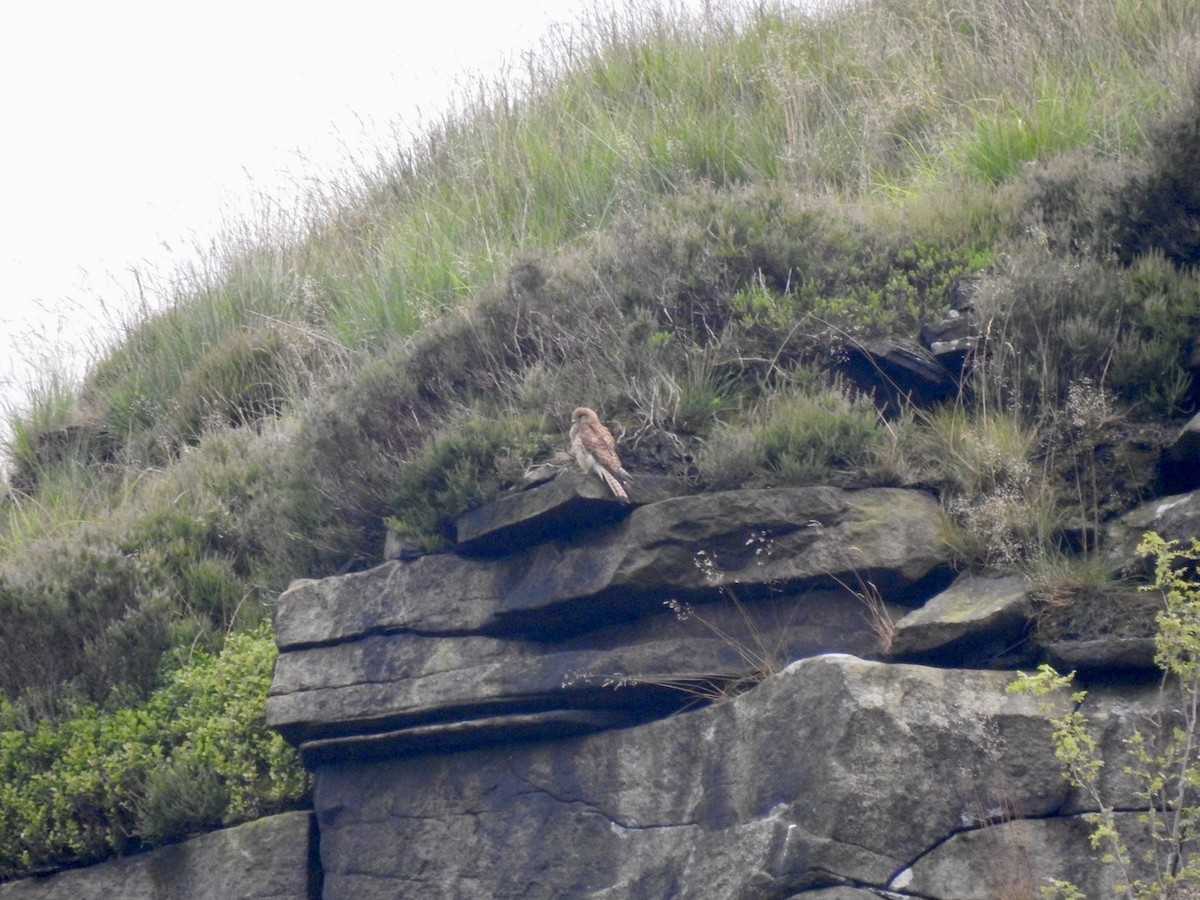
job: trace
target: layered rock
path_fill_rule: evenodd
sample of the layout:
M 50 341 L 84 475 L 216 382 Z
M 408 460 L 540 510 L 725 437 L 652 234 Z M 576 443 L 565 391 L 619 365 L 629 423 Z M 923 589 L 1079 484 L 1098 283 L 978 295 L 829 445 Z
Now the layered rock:
M 1030 637 L 1036 602 L 1025 579 L 965 575 L 952 582 L 935 500 L 914 490 L 808 488 L 723 493 L 618 505 L 570 475 L 465 517 L 456 552 L 392 561 L 353 576 L 297 583 L 280 599 L 277 624 L 280 651 L 267 719 L 296 745 L 313 771 L 325 897 L 677 898 L 809 896 L 840 900 L 885 896 L 943 899 L 1033 895 L 1048 877 L 1073 881 L 1089 896 L 1111 895 L 1114 876 L 1095 860 L 1085 815 L 1094 809 L 1068 787 L 1054 754 L 1050 721 L 1075 707 L 1067 692 L 1040 699 L 1007 694 L 1012 665 L 1039 662 L 1050 649 Z M 1084 707 L 1107 762 L 1100 787 L 1105 803 L 1130 811 L 1142 802 L 1125 768 L 1126 738 L 1161 708 L 1143 637 L 1119 684 L 1091 683 Z M 1053 652 L 1080 655 L 1085 678 L 1114 649 L 1063 639 Z
M 398 758 L 366 764 L 331 764 L 318 769 L 317 795 L 327 898 L 449 897 L 540 898 L 579 897 L 779 897 L 834 886 L 880 889 L 929 898 L 993 897 L 1014 872 L 1027 879 L 1071 878 L 1092 896 L 1105 896 L 1106 875 L 1092 861 L 1086 833 L 1054 755 L 1046 717 L 1072 708 L 1065 694 L 1044 703 L 1004 693 L 1012 674 L 867 662 L 844 654 L 804 659 L 729 702 L 633 728 L 529 745 L 502 744 L 454 754 Z M 1019 824 L 1041 855 L 1006 857 Z M 976 857 L 980 846 L 991 846 L 992 871 Z M 971 895 L 958 893 L 968 871 L 974 880 Z
M 311 814 L 307 812 L 290 812 L 252 822 L 137 855 L 50 876 L 0 884 L 0 897 L 4 900 L 214 900 L 302 900 L 320 897 L 320 871 L 313 861 Z
M 851 491 L 816 487 L 675 498 L 637 508 L 619 519 L 573 520 L 554 536 L 499 558 L 450 553 L 389 562 L 361 574 L 296 584 L 278 600 L 277 631 L 281 652 L 267 709 L 268 721 L 308 754 L 336 755 L 336 744 L 350 742 L 362 753 L 371 742 L 393 748 L 425 746 L 437 732 L 456 745 L 507 729 L 527 737 L 643 721 L 695 702 L 695 692 L 720 691 L 750 674 L 781 668 L 795 658 L 831 650 L 869 654 L 877 643 L 856 588 L 869 584 L 890 601 L 910 599 L 913 589 L 939 577 L 948 561 L 938 535 L 938 504 L 922 493 L 891 489 Z M 545 536 L 544 523 L 531 523 L 525 534 Z M 523 532 L 511 522 L 504 523 L 508 541 Z
M 922 659 L 939 658 L 940 662 L 952 661 L 956 664 L 1003 661 L 1012 657 L 1030 628 L 1032 613 L 1028 580 L 1020 576 L 982 577 L 968 573 L 958 578 L 949 588 L 933 597 L 920 608 L 908 614 L 897 623 L 890 651 L 892 657 Z

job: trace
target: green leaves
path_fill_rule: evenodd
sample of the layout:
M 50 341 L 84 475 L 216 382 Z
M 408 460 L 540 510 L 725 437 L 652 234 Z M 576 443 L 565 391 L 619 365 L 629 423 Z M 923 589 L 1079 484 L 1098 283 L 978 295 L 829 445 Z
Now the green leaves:
M 1179 889 L 1200 887 L 1200 863 L 1195 852 L 1200 841 L 1200 585 L 1194 564 L 1200 557 L 1200 539 L 1193 538 L 1186 550 L 1154 533 L 1145 534 L 1138 551 L 1154 557 L 1154 583 L 1144 589 L 1163 591 L 1165 608 L 1158 617 L 1156 662 L 1168 676 L 1163 685 L 1165 707 L 1151 733 L 1135 730 L 1125 743 L 1133 762 L 1123 770 L 1140 784 L 1139 793 L 1146 805 L 1141 819 L 1155 845 L 1144 860 L 1145 868 L 1136 870 L 1124 837 L 1119 833 L 1113 807 L 1102 796 L 1100 774 L 1105 764 L 1099 746 L 1078 706 L 1086 696 L 1085 690 L 1071 694 L 1077 708 L 1051 722 L 1056 758 L 1064 764 L 1063 774 L 1097 809 L 1088 816 L 1093 828 L 1090 838 L 1093 849 L 1104 849 L 1101 861 L 1120 868 L 1120 893 L 1131 900 L 1181 896 Z M 1060 675 L 1046 663 L 1034 674 L 1019 673 L 1008 691 L 1041 697 L 1070 688 L 1075 674 Z M 1056 881 L 1042 895 L 1077 899 L 1079 892 L 1066 882 Z M 1132 877 L 1138 870 L 1156 873 L 1150 880 Z
M 142 705 L 106 713 L 87 705 L 60 726 L 44 723 L 30 734 L 7 726 L 0 734 L 0 803 L 7 813 L 0 827 L 0 876 L 14 875 L 31 867 L 92 860 L 150 843 L 183 837 L 218 824 L 232 824 L 274 812 L 303 800 L 309 782 L 292 748 L 263 724 L 263 709 L 277 651 L 268 625 L 230 636 L 221 654 L 198 653 L 190 663 L 169 675 L 165 684 Z

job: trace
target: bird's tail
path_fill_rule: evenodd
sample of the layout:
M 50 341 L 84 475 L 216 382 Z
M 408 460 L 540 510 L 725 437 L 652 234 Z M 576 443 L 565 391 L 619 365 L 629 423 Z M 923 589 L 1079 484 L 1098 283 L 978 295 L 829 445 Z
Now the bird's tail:
M 602 466 L 598 466 L 597 470 L 602 478 L 615 496 L 623 500 L 628 501 L 628 495 L 618 479 L 610 472 Z

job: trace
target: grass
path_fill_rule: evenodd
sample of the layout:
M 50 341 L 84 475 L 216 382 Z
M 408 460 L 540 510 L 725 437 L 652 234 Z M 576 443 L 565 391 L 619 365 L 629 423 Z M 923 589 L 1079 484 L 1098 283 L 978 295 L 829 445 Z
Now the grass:
M 1087 462 L 1101 437 L 1068 424 L 1087 382 L 1124 422 L 1181 415 L 1200 399 L 1182 360 L 1200 321 L 1200 259 L 1185 203 L 1196 162 L 1194 61 L 1200 9 L 1185 0 L 1085 0 L 1071 5 L 879 0 L 811 16 L 773 6 L 715 6 L 698 16 L 648 3 L 603 11 L 547 39 L 508 80 L 472 85 L 447 115 L 415 139 L 314 188 L 303 209 L 231 227 L 190 270 L 142 277 L 168 299 L 154 310 L 137 304 L 79 382 L 49 375 L 8 418 L 10 486 L 0 495 L 0 643 L 8 717 L 23 730 L 69 724 L 84 706 L 113 714 L 145 703 L 181 665 L 268 618 L 270 599 L 293 578 L 328 574 L 377 560 L 388 519 L 422 547 L 443 546 L 462 507 L 487 500 L 561 440 L 572 405 L 587 401 L 625 432 L 633 466 L 672 473 L 694 486 L 827 481 L 918 484 L 940 493 L 965 564 L 1038 561 L 1060 548 L 1071 517 L 1095 524 L 1115 510 Z M 963 392 L 951 409 L 882 417 L 868 399 L 829 379 L 847 345 L 913 333 L 970 292 L 990 338 L 963 375 Z M 189 759 L 156 773 L 142 808 L 149 818 L 209 821 L 227 794 Z
M 169 373 L 184 372 L 200 352 L 258 315 L 323 322 L 340 343 L 352 349 L 416 331 L 427 317 L 498 277 L 519 251 L 558 247 L 699 180 L 719 186 L 774 181 L 854 196 L 919 189 L 957 172 L 1001 182 L 1025 163 L 1076 145 L 1115 158 L 1136 148 L 1143 112 L 1171 106 L 1184 79 L 1161 76 L 1182 66 L 1168 39 L 1196 24 L 1181 2 L 1130 5 L 1094 2 L 1032 16 L 1018 11 L 997 12 L 984 2 L 951 5 L 925 0 L 869 4 L 816 20 L 778 12 L 717 9 L 700 21 L 648 6 L 595 15 L 578 30 L 559 33 L 528 58 L 521 83 L 479 84 L 410 148 L 384 154 L 355 179 L 326 186 L 299 221 L 273 222 L 227 235 L 205 267 L 180 280 L 171 311 L 149 321 L 137 316 L 125 347 L 96 374 L 99 385 L 127 379 L 125 406 L 135 397 L 171 397 L 176 387 Z

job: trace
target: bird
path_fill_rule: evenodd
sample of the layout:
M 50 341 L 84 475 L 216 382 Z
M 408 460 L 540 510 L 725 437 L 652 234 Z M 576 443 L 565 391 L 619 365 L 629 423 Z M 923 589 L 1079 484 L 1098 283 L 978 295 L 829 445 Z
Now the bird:
M 594 473 L 602 479 L 617 498 L 628 501 L 628 496 L 621 482 L 631 480 L 629 473 L 625 470 L 617 453 L 615 440 L 611 432 L 600 421 L 595 411 L 587 407 L 577 407 L 572 414 L 572 424 L 569 431 L 570 451 L 582 471 L 586 474 Z

